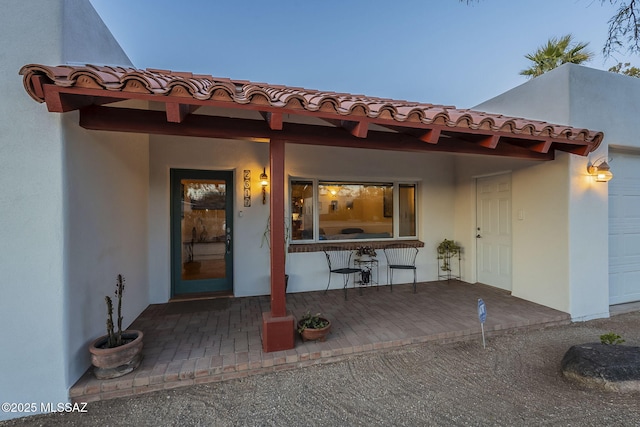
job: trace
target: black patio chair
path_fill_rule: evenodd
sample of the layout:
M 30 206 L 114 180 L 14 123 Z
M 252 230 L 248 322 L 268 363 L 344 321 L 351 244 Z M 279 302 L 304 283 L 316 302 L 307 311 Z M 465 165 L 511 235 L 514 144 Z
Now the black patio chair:
M 383 249 L 387 260 L 387 279 L 392 292 L 393 274 L 393 270 L 413 270 L 413 290 L 416 294 L 417 271 L 415 263 L 418 252 L 418 248 L 416 246 L 409 243 L 397 243 L 388 245 Z
M 341 274 L 343 277 L 344 296 L 347 300 L 347 289 L 350 276 L 361 271 L 361 269 L 353 267 L 351 262 L 353 251 L 344 249 L 343 247 L 333 246 L 328 246 L 323 249 L 326 257 L 329 270 L 329 279 L 325 294 L 328 290 L 330 285 L 332 274 Z

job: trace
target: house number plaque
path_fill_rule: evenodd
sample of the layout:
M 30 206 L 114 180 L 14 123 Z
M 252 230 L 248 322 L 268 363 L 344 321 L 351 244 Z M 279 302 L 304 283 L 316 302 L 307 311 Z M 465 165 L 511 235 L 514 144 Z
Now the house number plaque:
M 244 182 L 243 186 L 244 196 L 244 207 L 250 207 L 251 205 L 251 171 L 249 170 L 244 170 L 243 176 Z

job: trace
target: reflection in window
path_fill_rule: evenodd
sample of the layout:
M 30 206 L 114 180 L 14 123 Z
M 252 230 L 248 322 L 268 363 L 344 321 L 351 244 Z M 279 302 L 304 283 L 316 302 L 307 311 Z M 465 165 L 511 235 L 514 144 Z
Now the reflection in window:
M 291 236 L 292 240 L 309 240 L 314 239 L 314 224 L 313 181 L 292 181 L 291 186 Z
M 377 183 L 373 184 L 355 183 L 320 182 L 318 186 L 318 197 L 319 229 L 320 239 L 329 240 L 368 239 L 393 238 L 393 184 L 387 183 Z
M 416 236 L 416 207 L 415 209 L 416 202 L 415 197 L 416 193 L 414 184 L 400 184 L 398 194 L 399 192 L 399 237 L 405 237 Z
M 416 221 L 416 184 L 398 184 L 394 187 L 394 183 L 367 183 L 319 181 L 314 192 L 314 180 L 292 180 L 291 185 L 291 237 L 293 241 L 309 240 L 313 241 L 326 240 L 387 239 L 397 237 L 416 237 L 417 228 Z M 394 203 L 397 208 L 397 213 L 394 209 Z

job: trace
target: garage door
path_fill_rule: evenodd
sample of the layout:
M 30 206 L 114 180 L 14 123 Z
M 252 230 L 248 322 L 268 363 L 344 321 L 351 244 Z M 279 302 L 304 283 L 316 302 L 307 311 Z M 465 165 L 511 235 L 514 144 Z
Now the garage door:
M 609 300 L 611 305 L 625 303 L 640 300 L 640 154 L 634 154 L 611 152 L 614 177 L 609 183 Z

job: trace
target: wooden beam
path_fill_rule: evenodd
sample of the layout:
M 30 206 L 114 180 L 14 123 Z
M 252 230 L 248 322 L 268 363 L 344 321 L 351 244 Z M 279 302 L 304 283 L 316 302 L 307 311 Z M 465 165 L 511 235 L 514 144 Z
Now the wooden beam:
M 349 131 L 351 135 L 352 135 L 358 138 L 366 138 L 368 133 L 368 122 L 364 121 L 353 121 L 343 120 L 341 122 L 341 126 Z
M 362 140 L 369 137 L 368 123 L 373 124 L 411 135 L 419 141 L 434 145 L 438 144 L 442 135 L 453 135 L 460 140 L 465 134 L 470 142 L 473 136 L 485 136 L 488 130 L 429 124 L 418 122 L 397 122 L 393 120 L 377 118 L 354 118 L 355 120 L 344 120 L 344 116 L 336 113 L 295 109 L 283 107 L 252 104 L 239 104 L 230 100 L 220 101 L 212 99 L 203 100 L 146 93 L 111 91 L 97 88 L 56 86 L 48 83 L 48 79 L 35 75 L 30 82 L 37 97 L 41 92 L 46 94 L 45 99 L 51 111 L 62 112 L 83 107 L 133 99 L 153 102 L 187 104 L 193 106 L 208 106 L 232 109 L 256 111 L 265 114 L 270 114 L 269 125 L 272 130 L 280 130 L 280 120 L 286 114 L 315 118 L 329 122 L 339 127 L 343 127 L 344 122 L 351 122 L 349 133 Z M 562 151 L 587 154 L 597 148 L 601 139 L 585 145 L 577 142 L 552 139 L 552 147 Z M 540 135 L 517 134 L 507 131 L 496 131 L 495 135 L 501 136 L 500 144 L 495 149 L 499 150 L 505 140 L 521 141 L 521 146 L 527 146 L 526 141 L 532 141 L 536 144 L 540 143 Z M 93 97 L 93 101 L 78 101 L 76 97 Z M 544 146 L 540 146 L 539 151 L 544 151 Z M 283 123 L 282 128 L 290 125 Z M 533 154 L 537 151 L 529 149 Z M 62 99 L 68 95 L 72 97 Z
M 490 135 L 481 139 L 478 143 L 480 146 L 491 149 L 495 149 L 497 146 L 500 139 L 501 138 L 497 135 Z
M 30 83 L 34 93 L 37 97 L 41 99 L 45 99 L 44 90 L 44 84 L 48 84 L 49 80 L 43 75 L 34 75 L 31 79 Z
M 592 152 L 592 147 L 588 145 L 576 145 L 560 143 L 556 142 L 552 146 L 554 149 L 563 151 L 578 155 L 585 156 L 591 152 Z
M 59 91 L 51 90 L 52 86 L 50 85 L 45 85 L 44 89 L 46 105 L 49 112 L 66 112 L 76 110 L 93 104 L 93 97 L 89 97 L 77 95 L 60 93 Z
M 270 165 L 270 193 L 271 199 L 269 203 L 270 207 L 270 243 L 271 254 L 270 258 L 271 280 L 271 316 L 275 318 L 286 316 L 285 275 L 285 228 L 284 224 L 285 212 L 285 151 L 285 144 L 283 140 L 273 139 L 269 145 Z
M 366 138 L 368 133 L 368 122 L 363 120 L 358 121 L 348 120 L 342 120 L 327 118 L 323 118 L 321 119 L 335 126 L 346 130 L 353 136 L 359 138 Z
M 166 105 L 166 111 L 167 121 L 175 123 L 180 123 L 184 120 L 187 115 L 191 114 L 197 110 L 200 106 L 179 103 L 167 102 Z
M 407 134 L 378 131 L 368 131 L 368 138 L 356 138 L 340 129 L 327 126 L 309 125 L 293 123 L 286 123 L 282 131 L 271 131 L 263 121 L 246 119 L 230 118 L 191 114 L 181 123 L 167 123 L 164 112 L 119 108 L 91 106 L 80 110 L 80 126 L 87 129 L 98 130 L 227 139 L 260 140 L 269 140 L 276 138 L 292 143 L 399 151 L 424 152 L 446 152 L 506 156 L 539 160 L 550 160 L 554 158 L 553 153 L 536 153 L 526 148 L 502 142 L 496 149 L 487 149 L 474 143 L 454 138 L 440 138 L 439 144 L 426 144 L 417 138 Z
M 265 112 L 261 112 L 261 114 L 265 120 L 268 124 L 271 130 L 282 130 L 283 126 L 283 114 L 281 113 Z
M 52 85 L 44 85 L 45 101 L 49 112 L 59 112 L 59 113 L 77 110 L 92 105 L 102 105 L 122 101 L 122 99 L 115 98 L 104 96 L 88 96 L 62 92 Z
M 547 153 L 551 147 L 552 146 L 552 142 L 549 138 L 549 140 L 543 141 L 530 145 L 529 148 L 534 151 L 542 153 Z
M 441 132 L 441 130 L 439 129 L 427 129 L 419 138 L 420 140 L 427 143 L 433 144 L 437 144 L 439 140 Z

